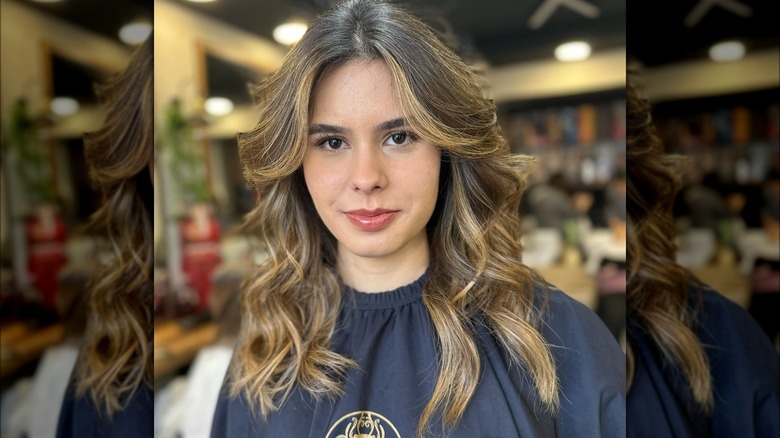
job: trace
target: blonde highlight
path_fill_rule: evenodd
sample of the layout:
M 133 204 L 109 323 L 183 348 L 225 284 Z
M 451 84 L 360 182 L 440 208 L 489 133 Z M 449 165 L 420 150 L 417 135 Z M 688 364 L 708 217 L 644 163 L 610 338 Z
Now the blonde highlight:
M 674 199 L 681 183 L 672 170 L 681 166 L 682 158 L 664 155 L 663 147 L 652 123 L 649 104 L 641 98 L 633 84 L 627 86 L 627 168 L 629 176 L 627 180 L 627 210 L 630 230 L 627 240 L 628 275 L 627 280 L 627 305 L 630 313 L 636 315 L 665 358 L 680 369 L 696 402 L 704 413 L 711 412 L 714 404 L 712 381 L 709 364 L 704 348 L 693 331 L 696 315 L 689 305 L 692 286 L 702 286 L 694 276 L 675 262 L 676 247 L 672 238 L 676 232 L 672 212 Z M 630 390 L 635 364 L 633 352 L 629 341 L 627 361 L 628 386 Z
M 88 314 L 87 327 L 74 374 L 76 394 L 80 396 L 88 394 L 101 413 L 110 417 L 124 408 L 141 385 L 152 385 L 153 373 L 151 336 L 152 322 L 152 272 L 151 177 L 147 169 L 152 158 L 153 138 L 153 36 L 135 51 L 126 70 L 98 89 L 98 93 L 109 108 L 105 122 L 99 131 L 85 135 L 85 154 L 92 182 L 105 194 L 104 203 L 91 217 L 87 228 L 106 239 L 112 258 L 111 263 L 100 267 L 88 286 L 87 310 Z
M 240 154 L 248 184 L 259 192 L 258 206 L 246 217 L 246 224 L 259 233 L 269 249 L 269 259 L 244 282 L 242 299 L 243 317 L 241 333 L 230 374 L 231 394 L 244 396 L 253 412 L 257 406 L 264 417 L 280 407 L 297 384 L 314 396 L 336 397 L 343 393 L 343 378 L 356 361 L 328 350 L 343 298 L 342 285 L 335 270 L 336 242 L 316 213 L 300 172 L 308 127 L 309 101 L 318 80 L 332 68 L 352 59 L 383 60 L 392 75 L 407 122 L 418 135 L 442 149 L 442 170 L 439 199 L 428 229 L 428 241 L 434 255 L 422 298 L 435 326 L 440 359 L 438 381 L 419 421 L 418 434 L 423 436 L 432 418 L 440 416 L 444 426 L 453 427 L 462 416 L 478 384 L 481 366 L 477 349 L 475 323 L 486 324 L 506 350 L 513 363 L 523 366 L 530 376 L 543 409 L 554 414 L 558 408 L 558 381 L 551 351 L 538 329 L 545 301 L 534 297 L 535 288 L 545 284 L 532 270 L 522 264 L 517 209 L 525 181 L 522 170 L 531 159 L 512 155 L 497 125 L 494 103 L 482 97 L 478 76 L 436 37 L 435 33 L 408 12 L 387 3 L 350 0 L 314 20 L 305 37 L 291 50 L 282 67 L 255 90 L 260 109 L 260 121 L 254 131 L 239 135 Z

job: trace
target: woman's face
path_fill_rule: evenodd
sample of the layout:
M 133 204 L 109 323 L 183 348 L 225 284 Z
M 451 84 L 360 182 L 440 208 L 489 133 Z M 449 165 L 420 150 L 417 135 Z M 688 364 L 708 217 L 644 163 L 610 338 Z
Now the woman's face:
M 436 205 L 441 161 L 440 149 L 417 137 L 404 122 L 401 108 L 391 74 L 384 62 L 355 60 L 340 66 L 322 77 L 312 94 L 309 133 L 303 164 L 305 181 L 317 211 L 324 223 L 338 241 L 339 258 L 354 257 L 391 261 L 415 256 L 417 251 L 427 251 L 426 225 Z

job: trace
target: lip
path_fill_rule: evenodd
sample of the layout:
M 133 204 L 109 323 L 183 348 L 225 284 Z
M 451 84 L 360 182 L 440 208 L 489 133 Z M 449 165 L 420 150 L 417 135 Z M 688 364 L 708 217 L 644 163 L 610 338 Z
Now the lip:
M 358 209 L 345 212 L 344 213 L 348 220 L 356 227 L 364 231 L 379 231 L 387 227 L 399 212 L 398 210 L 376 209 L 371 210 L 365 209 Z

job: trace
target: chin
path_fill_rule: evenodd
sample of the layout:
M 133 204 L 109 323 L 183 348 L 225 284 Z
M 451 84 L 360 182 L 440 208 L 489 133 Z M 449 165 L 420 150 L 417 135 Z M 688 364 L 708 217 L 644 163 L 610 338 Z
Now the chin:
M 387 242 L 381 241 L 375 241 L 378 239 L 366 238 L 362 239 L 358 238 L 350 241 L 345 241 L 341 244 L 342 248 L 355 255 L 360 257 L 371 258 L 375 258 L 387 256 L 392 254 L 398 250 L 397 248 Z

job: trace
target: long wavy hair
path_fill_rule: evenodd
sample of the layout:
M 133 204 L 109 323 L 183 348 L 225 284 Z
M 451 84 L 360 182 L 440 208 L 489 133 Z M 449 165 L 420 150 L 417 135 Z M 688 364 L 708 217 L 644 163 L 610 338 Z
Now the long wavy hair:
M 152 184 L 149 166 L 153 156 L 153 39 L 151 35 L 134 53 L 127 68 L 98 89 L 99 96 L 108 107 L 106 118 L 99 131 L 84 136 L 85 156 L 93 184 L 102 191 L 104 198 L 102 205 L 90 218 L 89 228 L 95 233 L 104 237 L 112 256 L 110 263 L 100 267 L 88 286 L 88 315 L 87 328 L 74 375 L 77 395 L 89 394 L 100 411 L 110 417 L 126 405 L 141 385 L 151 385 L 153 381 L 152 326 Z
M 629 314 L 635 315 L 667 360 L 677 366 L 686 380 L 695 401 L 704 412 L 710 412 L 713 405 L 713 394 L 709 364 L 702 345 L 692 330 L 695 319 L 695 307 L 689 306 L 691 285 L 699 283 L 691 273 L 676 263 L 675 227 L 672 211 L 675 196 L 680 188 L 680 180 L 674 170 L 682 168 L 682 158 L 664 154 L 663 146 L 652 121 L 649 102 L 640 96 L 634 83 L 636 76 L 630 72 L 627 87 L 627 211 L 628 220 L 627 255 L 629 272 L 627 280 L 627 303 Z M 627 369 L 629 389 L 634 373 L 633 352 L 629 343 Z
M 277 409 L 298 385 L 316 397 L 341 395 L 344 375 L 356 362 L 328 349 L 342 300 L 342 285 L 336 273 L 336 240 L 318 217 L 300 171 L 308 133 L 311 95 L 320 78 L 331 69 L 353 59 L 382 60 L 391 72 L 406 119 L 416 134 L 442 149 L 442 170 L 437 204 L 427 229 L 433 259 L 422 297 L 435 326 L 440 360 L 438 381 L 419 422 L 418 433 L 423 436 L 429 419 L 439 415 L 445 427 L 458 423 L 480 379 L 480 364 L 473 325 L 477 320 L 489 327 L 515 364 L 523 365 L 535 387 L 541 407 L 554 414 L 558 406 L 558 381 L 551 351 L 537 328 L 543 306 L 534 306 L 534 286 L 543 281 L 520 261 L 518 204 L 525 182 L 522 170 L 531 159 L 511 155 L 497 124 L 495 104 L 482 96 L 477 75 L 435 36 L 433 31 L 408 11 L 382 1 L 348 0 L 317 17 L 301 41 L 291 49 L 281 68 L 256 88 L 256 99 L 260 105 L 260 122 L 252 132 L 239 134 L 239 150 L 246 180 L 260 194 L 257 207 L 247 215 L 247 226 L 257 229 L 268 248 L 269 260 L 250 275 L 243 285 L 243 322 L 231 372 L 232 396 L 244 394 L 253 409 L 258 406 L 264 416 Z

